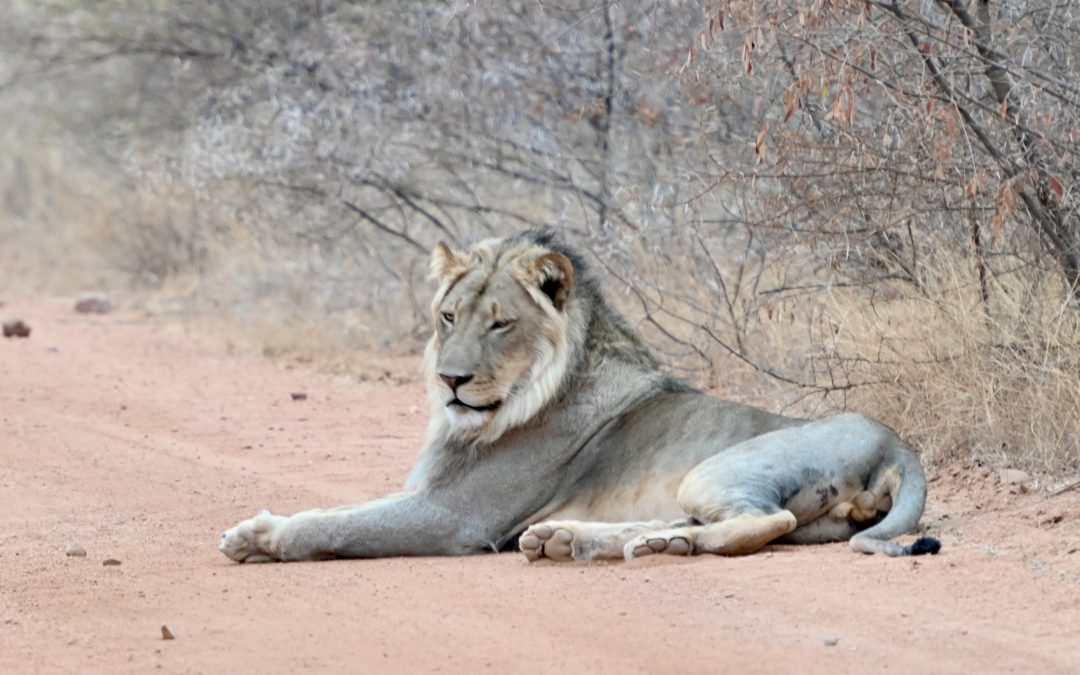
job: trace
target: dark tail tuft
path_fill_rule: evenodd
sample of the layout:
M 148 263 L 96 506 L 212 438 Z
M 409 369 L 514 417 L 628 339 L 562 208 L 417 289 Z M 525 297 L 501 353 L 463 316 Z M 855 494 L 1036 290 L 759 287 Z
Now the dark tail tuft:
M 941 545 L 940 541 L 932 537 L 921 537 L 907 547 L 905 551 L 908 555 L 913 555 L 936 554 L 940 551 Z

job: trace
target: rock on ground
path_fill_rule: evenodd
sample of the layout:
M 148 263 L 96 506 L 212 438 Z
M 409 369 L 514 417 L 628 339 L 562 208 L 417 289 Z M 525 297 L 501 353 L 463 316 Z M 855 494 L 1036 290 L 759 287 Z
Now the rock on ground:
M 999 480 L 1003 484 L 1023 484 L 1031 482 L 1033 479 L 1031 475 L 1024 471 L 1013 469 L 1002 469 L 998 471 Z
M 98 292 L 88 292 L 80 295 L 77 299 L 74 306 L 74 310 L 79 313 L 90 313 L 105 314 L 112 310 L 112 304 L 109 296 L 104 293 Z
M 30 337 L 31 329 L 27 323 L 20 319 L 11 319 L 3 322 L 2 329 L 3 336 L 8 338 L 13 337 L 23 338 Z

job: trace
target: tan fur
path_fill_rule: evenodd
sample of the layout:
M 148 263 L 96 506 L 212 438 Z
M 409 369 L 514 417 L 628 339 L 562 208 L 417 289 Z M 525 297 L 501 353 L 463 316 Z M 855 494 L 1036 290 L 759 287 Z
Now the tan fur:
M 438 285 L 431 308 L 434 331 L 423 356 L 431 409 L 427 441 L 403 493 L 365 504 L 276 516 L 267 511 L 223 534 L 221 551 L 238 562 L 400 555 L 461 554 L 500 549 L 520 534 L 520 548 L 528 559 L 573 560 L 695 553 L 748 554 L 778 538 L 804 543 L 850 539 L 854 550 L 901 555 L 912 551 L 887 540 L 914 528 L 922 510 L 926 487 L 919 461 L 895 434 L 875 421 L 851 413 L 815 421 L 786 418 L 698 393 L 666 374 L 639 335 L 608 305 L 574 253 L 540 234 L 483 241 L 464 253 L 440 243 L 432 253 L 431 273 Z

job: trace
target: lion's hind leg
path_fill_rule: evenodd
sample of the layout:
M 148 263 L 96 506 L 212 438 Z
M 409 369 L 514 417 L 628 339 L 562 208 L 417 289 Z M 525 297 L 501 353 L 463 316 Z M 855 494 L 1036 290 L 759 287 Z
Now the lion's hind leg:
M 740 460 L 730 461 L 728 453 L 721 453 L 702 462 L 684 477 L 679 487 L 677 497 L 680 508 L 694 519 L 694 525 L 645 532 L 630 540 L 624 545 L 624 557 L 628 559 L 659 553 L 682 555 L 709 553 L 720 555 L 743 555 L 755 552 L 773 540 L 790 533 L 797 528 L 797 517 L 778 503 L 773 478 L 767 467 L 746 467 Z
M 882 516 L 881 511 L 887 511 L 890 504 L 887 494 L 882 500 L 869 491 L 863 491 L 856 494 L 849 500 L 836 504 L 827 513 L 804 525 L 782 538 L 782 543 L 803 544 L 817 544 L 849 540 L 854 535 L 878 521 Z
M 629 559 L 660 553 L 675 555 L 685 555 L 707 553 L 719 555 L 743 555 L 755 552 L 773 540 L 795 530 L 796 518 L 790 511 L 781 510 L 771 514 L 757 513 L 744 513 L 719 522 L 646 532 L 628 541 L 624 547 L 624 558 Z
M 655 530 L 671 525 L 663 521 L 611 523 L 566 520 L 562 521 L 547 521 L 530 526 L 519 538 L 519 547 L 530 562 L 545 559 L 557 561 L 611 559 L 622 559 L 624 543 L 641 532 Z

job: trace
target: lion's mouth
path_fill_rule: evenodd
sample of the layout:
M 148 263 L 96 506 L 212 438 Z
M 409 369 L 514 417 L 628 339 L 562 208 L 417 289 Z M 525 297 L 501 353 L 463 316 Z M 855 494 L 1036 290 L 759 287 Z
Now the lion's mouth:
M 447 403 L 447 407 L 454 406 L 458 406 L 479 412 L 487 412 L 497 410 L 502 405 L 502 401 L 500 400 L 494 402 L 483 406 L 474 406 L 466 403 L 455 397 L 454 399 Z

